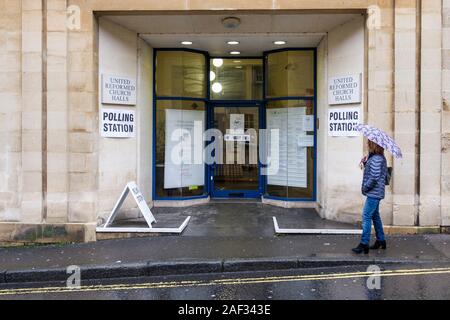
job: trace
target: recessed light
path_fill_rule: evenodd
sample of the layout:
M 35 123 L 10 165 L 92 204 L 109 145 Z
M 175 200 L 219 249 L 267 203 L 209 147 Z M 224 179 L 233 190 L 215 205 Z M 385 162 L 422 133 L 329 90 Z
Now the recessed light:
M 276 40 L 278 41 L 274 41 L 273 44 L 278 45 L 282 45 L 286 44 L 286 41 L 282 40 Z
M 219 93 L 221 92 L 223 88 L 221 84 L 217 82 L 213 83 L 212 87 L 212 91 L 215 93 Z
M 214 71 L 210 71 L 210 81 L 214 81 L 216 77 L 216 75 Z
M 184 45 L 191 45 L 194 43 L 191 41 L 182 41 L 181 44 Z
M 214 60 L 213 58 L 213 62 L 212 60 L 214 66 L 218 68 L 222 66 L 223 64 L 223 59 L 219 58 L 215 58 Z
M 242 69 L 244 67 L 240 66 L 235 66 L 236 69 Z
M 227 44 L 232 45 L 237 45 L 241 42 L 237 41 L 228 41 Z
M 241 63 L 241 61 L 239 60 L 233 60 L 234 63 Z
M 230 51 L 232 52 L 228 52 L 232 55 L 238 55 L 242 53 L 238 51 Z

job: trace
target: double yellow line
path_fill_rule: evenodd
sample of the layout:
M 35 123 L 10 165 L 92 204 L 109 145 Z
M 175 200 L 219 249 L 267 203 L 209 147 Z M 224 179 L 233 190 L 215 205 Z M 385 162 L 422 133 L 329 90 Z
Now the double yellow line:
M 450 267 L 448 268 L 409 269 L 387 270 L 376 272 L 371 271 L 340 273 L 305 275 L 283 276 L 261 277 L 235 278 L 208 280 L 197 280 L 177 281 L 131 284 L 98 285 L 82 286 L 81 288 L 57 287 L 29 288 L 24 288 L 4 289 L 0 290 L 0 296 L 15 295 L 37 294 L 56 293 L 81 292 L 104 291 L 131 290 L 175 288 L 193 286 L 240 285 L 289 282 L 302 281 L 312 281 L 346 279 L 360 278 L 377 276 L 382 277 L 407 276 L 432 275 L 435 274 L 450 274 Z

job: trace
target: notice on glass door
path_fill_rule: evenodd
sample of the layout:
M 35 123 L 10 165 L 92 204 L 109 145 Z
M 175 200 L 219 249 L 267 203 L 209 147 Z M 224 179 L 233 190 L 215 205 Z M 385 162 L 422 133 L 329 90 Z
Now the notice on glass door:
M 279 168 L 278 173 L 267 177 L 269 185 L 274 185 L 307 188 L 307 147 L 313 146 L 314 142 L 313 137 L 305 134 L 311 127 L 309 124 L 310 120 L 306 120 L 308 128 L 304 128 L 305 118 L 306 116 L 306 107 L 300 107 L 296 108 L 285 108 L 267 109 L 267 129 L 279 129 Z
M 204 185 L 204 173 L 205 175 L 204 165 L 202 160 L 198 164 L 195 160 L 195 154 L 199 152 L 201 159 L 203 159 L 203 140 L 204 120 L 205 116 L 204 111 L 184 110 L 166 109 L 165 156 L 164 179 L 164 188 L 166 189 L 186 187 L 193 188 Z M 201 134 L 194 134 L 197 125 Z
M 245 114 L 230 114 L 230 130 L 234 133 L 244 133 L 245 125 Z

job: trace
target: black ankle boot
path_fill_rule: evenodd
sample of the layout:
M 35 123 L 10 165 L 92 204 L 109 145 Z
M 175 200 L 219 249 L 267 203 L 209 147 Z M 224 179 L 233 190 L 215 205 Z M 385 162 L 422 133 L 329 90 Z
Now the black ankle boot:
M 363 245 L 365 244 L 360 243 L 357 247 L 352 249 L 353 252 L 357 254 L 362 254 L 360 253 L 364 252 L 364 254 L 368 254 L 369 252 L 369 246 L 367 245 Z
M 373 246 L 370 247 L 371 250 L 376 250 L 381 248 L 382 249 L 386 249 L 387 245 L 386 247 L 386 241 L 380 241 L 376 240 Z

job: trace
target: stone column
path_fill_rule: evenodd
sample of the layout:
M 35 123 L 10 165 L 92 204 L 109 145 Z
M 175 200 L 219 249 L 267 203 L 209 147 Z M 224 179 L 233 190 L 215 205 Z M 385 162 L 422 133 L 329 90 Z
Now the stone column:
M 42 222 L 45 204 L 43 194 L 43 180 L 44 164 L 43 157 L 44 153 L 43 136 L 44 119 L 42 111 L 43 101 L 43 55 L 43 26 L 42 1 L 32 1 L 22 0 L 22 100 L 22 201 L 22 215 L 21 222 Z
M 443 0 L 442 25 L 442 49 L 443 47 L 442 56 L 442 90 L 443 99 L 442 122 L 442 147 L 441 192 L 441 208 L 442 220 L 441 224 L 444 226 L 450 226 L 450 0 Z
M 418 130 L 418 65 L 417 42 L 417 11 L 416 0 L 395 1 L 395 109 L 394 122 L 395 130 L 394 137 L 402 148 L 403 158 L 394 162 L 393 181 L 393 201 L 394 205 L 393 224 L 401 226 L 416 226 L 418 215 L 418 164 L 417 160 Z
M 422 27 L 421 44 L 421 89 L 420 112 L 420 195 L 419 222 L 420 226 L 433 226 L 440 225 L 441 221 L 441 208 L 440 204 L 441 186 L 441 135 L 442 93 L 442 30 L 442 0 L 427 0 L 422 2 L 422 16 L 421 23 Z
M 96 20 L 89 2 L 82 0 L 68 0 L 68 5 L 74 9 L 73 14 L 77 15 L 77 10 L 81 14 L 79 26 L 74 26 L 68 33 L 68 52 L 69 56 L 68 75 L 69 115 L 68 147 L 69 157 L 69 209 L 68 216 L 69 222 L 96 222 L 97 209 L 98 169 L 98 93 L 97 74 L 98 65 L 97 58 L 97 37 L 98 33 Z
M 0 99 L 1 103 L 0 114 L 0 221 L 18 221 L 22 220 L 21 211 L 22 201 L 21 192 L 23 179 L 29 180 L 31 185 L 30 192 L 34 191 L 35 186 L 32 173 L 28 169 L 25 177 L 21 175 L 22 165 L 22 76 L 22 63 L 21 59 L 22 41 L 22 1 L 8 0 L 0 0 Z M 27 168 L 33 168 L 31 164 L 27 164 Z M 27 29 L 30 25 L 24 25 Z
M 46 81 L 47 97 L 46 101 L 47 123 L 47 149 L 46 196 L 47 207 L 46 218 L 46 222 L 51 223 L 62 223 L 68 221 L 67 215 L 68 189 L 68 116 L 67 89 L 68 85 L 67 76 L 67 39 L 66 16 L 66 0 L 47 0 L 46 13 L 46 33 L 47 41 Z
M 373 5 L 369 7 L 369 14 L 368 19 L 374 19 L 376 20 L 367 22 L 368 53 L 368 82 L 367 86 L 368 94 L 368 111 L 366 117 L 366 122 L 385 131 L 387 133 L 392 136 L 394 127 L 394 24 L 394 1 L 373 1 Z M 392 224 L 393 219 L 392 194 L 392 190 L 390 186 L 386 190 L 386 197 L 381 207 L 381 213 L 384 224 Z M 392 165 L 392 156 L 387 154 L 388 165 Z

